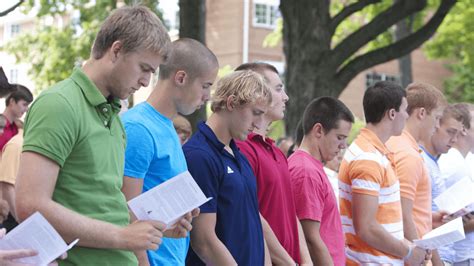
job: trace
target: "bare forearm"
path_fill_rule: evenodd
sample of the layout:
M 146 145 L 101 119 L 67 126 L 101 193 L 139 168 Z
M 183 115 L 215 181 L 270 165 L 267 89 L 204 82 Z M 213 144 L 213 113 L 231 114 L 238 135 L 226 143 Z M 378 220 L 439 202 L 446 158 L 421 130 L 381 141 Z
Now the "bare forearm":
M 317 265 L 334 265 L 332 258 L 326 246 L 322 240 L 322 239 L 307 238 L 307 244 L 311 258 L 314 264 Z
M 234 259 L 231 254 L 222 242 L 216 236 L 214 240 L 209 240 L 198 243 L 195 241 L 191 241 L 191 245 L 193 249 L 203 262 L 207 265 L 238 265 Z
M 409 249 L 408 245 L 401 240 L 396 239 L 389 233 L 379 224 L 367 224 L 365 229 L 364 227 L 356 233 L 361 237 L 363 241 L 367 243 L 369 246 L 374 247 L 378 250 L 385 252 L 397 257 L 402 258 L 407 254 Z
M 20 204 L 17 205 L 19 218 L 23 220 L 36 211 L 39 211 L 53 226 L 60 234 L 64 238 L 66 242 L 70 242 L 78 238 L 80 239 L 78 245 L 87 247 L 100 248 L 105 248 L 126 249 L 125 243 L 121 243 L 117 240 L 117 236 L 119 233 L 120 227 L 112 224 L 87 217 L 70 210 L 59 204 L 51 200 L 37 200 L 22 198 L 17 199 Z
M 300 254 L 301 264 L 304 265 L 311 265 L 313 264 L 308 248 L 304 234 L 303 229 L 299 220 L 297 218 L 298 234 L 299 246 L 300 250 Z
M 404 235 L 407 240 L 412 241 L 419 238 L 417 234 L 416 227 L 413 218 L 411 214 L 405 215 L 404 213 L 403 218 L 403 223 Z
M 280 243 L 267 221 L 261 216 L 263 232 L 266 243 L 271 259 L 271 263 L 278 265 L 283 265 L 294 264 L 294 262 L 290 255 L 287 252 Z

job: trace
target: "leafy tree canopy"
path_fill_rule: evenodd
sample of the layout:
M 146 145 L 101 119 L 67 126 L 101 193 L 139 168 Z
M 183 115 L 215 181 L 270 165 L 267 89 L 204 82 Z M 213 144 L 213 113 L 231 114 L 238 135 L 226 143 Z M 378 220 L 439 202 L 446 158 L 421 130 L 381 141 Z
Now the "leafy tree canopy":
M 453 62 L 447 66 L 452 70 L 454 75 L 445 82 L 445 91 L 447 96 L 450 101 L 458 102 L 463 101 L 474 103 L 474 24 L 473 20 L 474 14 L 474 0 L 460 0 L 446 18 L 438 30 L 435 37 L 426 45 L 426 50 L 431 58 L 440 58 L 449 59 Z
M 74 67 L 80 64 L 89 57 L 91 46 L 102 21 L 109 15 L 112 10 L 116 9 L 119 1 L 113 0 L 26 0 L 21 7 L 22 11 L 26 13 L 32 11 L 37 12 L 37 24 L 34 31 L 23 33 L 1 48 L 14 56 L 19 63 L 31 64 L 29 75 L 35 83 L 36 91 L 40 91 L 66 78 L 71 74 Z M 160 17 L 162 15 L 158 8 L 158 0 L 143 0 L 139 3 L 147 6 Z M 63 16 L 66 23 L 61 27 L 46 22 L 53 16 Z M 137 0 L 120 1 L 128 5 L 135 4 Z

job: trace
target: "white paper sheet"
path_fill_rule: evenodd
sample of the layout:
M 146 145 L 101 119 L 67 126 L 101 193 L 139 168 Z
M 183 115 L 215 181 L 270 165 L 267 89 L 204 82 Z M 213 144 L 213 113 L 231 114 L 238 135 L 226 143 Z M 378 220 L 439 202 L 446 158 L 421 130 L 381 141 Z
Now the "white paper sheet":
M 453 243 L 461 240 L 465 238 L 465 236 L 462 219 L 461 217 L 458 218 L 447 223 L 435 229 L 423 236 L 421 240 L 414 240 L 414 244 L 419 247 L 426 249 L 436 249 L 445 245 Z
M 38 255 L 30 257 L 15 260 L 18 262 L 35 265 L 46 265 L 54 260 L 73 247 L 78 242 L 78 238 L 69 245 L 67 245 L 58 233 L 46 219 L 38 212 L 36 212 L 6 235 L 4 238 L 0 239 L 0 249 L 4 250 L 25 249 L 32 249 L 37 251 Z
M 441 210 L 447 211 L 449 213 L 454 213 L 469 205 L 474 202 L 474 183 L 469 177 L 465 177 L 460 180 L 450 187 L 440 195 L 433 200 L 437 206 Z
M 185 214 L 200 206 L 212 198 L 206 198 L 206 197 L 188 171 L 186 171 L 176 176 L 140 195 L 134 198 L 128 202 L 129 207 L 139 220 L 155 220 L 160 221 L 166 224 L 168 229 Z

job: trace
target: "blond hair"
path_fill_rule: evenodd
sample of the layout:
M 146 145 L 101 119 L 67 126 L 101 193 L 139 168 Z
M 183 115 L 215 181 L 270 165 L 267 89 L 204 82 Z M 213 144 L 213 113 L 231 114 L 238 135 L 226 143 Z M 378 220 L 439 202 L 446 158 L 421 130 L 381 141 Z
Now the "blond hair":
M 156 53 L 162 56 L 165 61 L 168 56 L 171 44 L 169 36 L 165 27 L 155 13 L 145 6 L 135 5 L 137 6 L 125 6 L 117 9 L 111 14 L 107 18 L 103 23 L 97 35 L 92 48 L 92 58 L 99 59 L 103 57 L 105 53 L 112 45 L 116 41 L 121 41 L 124 53 L 133 52 L 142 49 Z
M 424 108 L 429 114 L 435 109 L 441 106 L 446 106 L 447 102 L 442 92 L 432 85 L 425 83 L 415 82 L 417 83 L 412 83 L 407 86 L 406 91 L 407 96 L 406 96 L 408 104 L 407 111 L 410 116 L 416 108 Z
M 234 107 L 237 107 L 261 101 L 270 105 L 272 100 L 271 95 L 271 91 L 262 75 L 250 70 L 243 71 L 235 71 L 221 78 L 217 84 L 217 87 L 211 99 L 211 111 L 216 112 L 226 109 L 227 101 L 230 96 L 235 96 L 232 103 Z

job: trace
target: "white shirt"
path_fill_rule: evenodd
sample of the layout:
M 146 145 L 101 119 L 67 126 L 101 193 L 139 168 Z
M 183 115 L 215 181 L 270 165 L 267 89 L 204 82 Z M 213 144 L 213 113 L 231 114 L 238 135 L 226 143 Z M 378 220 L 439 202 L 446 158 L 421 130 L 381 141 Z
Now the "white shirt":
M 446 188 L 448 188 L 454 184 L 458 181 L 467 176 L 473 179 L 472 170 L 467 159 L 463 157 L 461 153 L 456 148 L 451 148 L 446 154 L 442 155 L 438 161 L 438 164 L 440 168 L 441 175 L 445 180 Z M 474 259 L 474 232 L 466 233 L 466 238 L 453 244 L 453 248 L 455 252 L 454 262 L 461 262 L 470 259 Z

